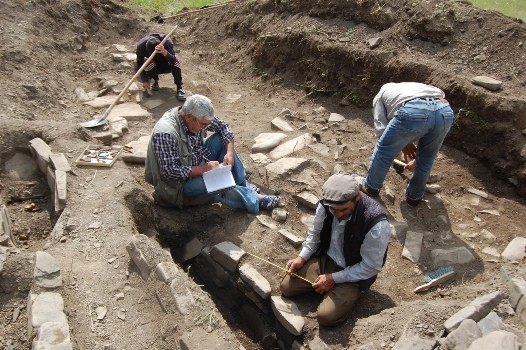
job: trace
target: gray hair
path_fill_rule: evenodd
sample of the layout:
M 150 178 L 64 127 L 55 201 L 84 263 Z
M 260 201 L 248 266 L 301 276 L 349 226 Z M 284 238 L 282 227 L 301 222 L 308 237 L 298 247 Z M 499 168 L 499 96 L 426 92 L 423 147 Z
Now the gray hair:
M 201 95 L 190 95 L 186 100 L 181 109 L 182 115 L 189 114 L 196 119 L 200 120 L 204 120 L 211 121 L 215 115 L 214 108 L 211 101 L 208 97 Z

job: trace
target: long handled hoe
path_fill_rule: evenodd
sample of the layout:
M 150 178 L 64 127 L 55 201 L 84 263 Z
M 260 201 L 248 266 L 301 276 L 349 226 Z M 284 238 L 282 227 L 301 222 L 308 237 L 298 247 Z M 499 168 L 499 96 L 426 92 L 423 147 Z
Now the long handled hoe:
M 114 107 L 118 102 L 123 95 L 127 92 L 129 87 L 142 72 L 152 61 L 157 51 L 154 51 L 144 63 L 130 80 L 124 88 L 117 97 L 107 109 L 98 119 L 94 119 L 89 121 L 80 123 L 81 127 L 90 128 L 102 125 L 107 123 L 107 118 L 109 114 Z M 164 43 L 176 29 L 177 25 L 164 37 L 160 44 L 164 44 Z

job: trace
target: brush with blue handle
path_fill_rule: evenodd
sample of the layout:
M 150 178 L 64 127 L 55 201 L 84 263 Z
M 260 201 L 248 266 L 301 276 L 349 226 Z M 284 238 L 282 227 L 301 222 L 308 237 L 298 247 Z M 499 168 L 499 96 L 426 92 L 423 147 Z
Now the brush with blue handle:
M 430 288 L 450 280 L 455 277 L 456 273 L 452 266 L 446 266 L 430 272 L 423 276 L 426 283 L 414 289 L 415 293 L 426 291 Z

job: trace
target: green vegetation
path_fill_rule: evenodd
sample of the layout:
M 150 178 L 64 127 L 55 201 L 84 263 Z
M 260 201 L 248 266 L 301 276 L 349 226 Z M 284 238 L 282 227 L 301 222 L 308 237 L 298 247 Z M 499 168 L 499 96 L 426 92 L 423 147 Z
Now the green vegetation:
M 183 0 L 179 1 L 169 0 L 126 0 L 126 5 L 133 7 L 134 6 L 156 11 L 165 14 L 172 14 L 176 13 L 185 7 L 192 8 L 199 8 L 205 6 L 222 2 L 223 1 L 217 0 Z
M 469 0 L 475 6 L 483 9 L 487 9 L 496 10 L 508 16 L 521 19 L 526 22 L 526 1 L 522 0 Z

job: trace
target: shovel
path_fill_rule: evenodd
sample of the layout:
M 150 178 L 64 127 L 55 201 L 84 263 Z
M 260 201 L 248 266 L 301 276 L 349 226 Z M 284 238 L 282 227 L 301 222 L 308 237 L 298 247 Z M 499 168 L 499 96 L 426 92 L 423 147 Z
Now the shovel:
M 154 51 L 130 80 L 124 88 L 117 97 L 107 109 L 98 119 L 94 119 L 89 121 L 80 123 L 80 126 L 87 128 L 90 128 L 106 124 L 108 115 L 123 95 L 127 92 L 129 87 L 152 61 L 157 51 Z M 160 44 L 164 44 L 165 42 L 176 29 L 177 25 L 163 38 Z

